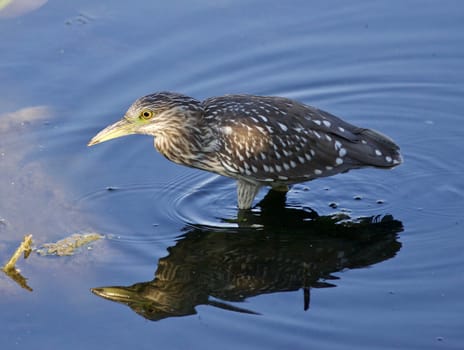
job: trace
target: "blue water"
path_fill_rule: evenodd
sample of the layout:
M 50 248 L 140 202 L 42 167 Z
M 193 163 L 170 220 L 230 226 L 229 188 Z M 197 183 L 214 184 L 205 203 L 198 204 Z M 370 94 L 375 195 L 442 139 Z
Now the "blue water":
M 0 263 L 6 261 L 25 233 L 32 233 L 36 244 L 55 241 L 76 232 L 99 232 L 107 238 L 70 257 L 41 257 L 35 254 L 17 263 L 33 292 L 22 289 L 5 275 L 0 275 L 1 348 L 110 348 L 275 349 L 463 349 L 464 341 L 463 265 L 464 151 L 464 5 L 459 1 L 347 1 L 245 1 L 97 2 L 85 1 L 11 1 L 23 10 L 0 9 Z M 245 93 L 286 96 L 322 108 L 355 124 L 380 130 L 400 144 L 405 163 L 390 171 L 360 170 L 295 186 L 282 204 L 281 198 L 268 198 L 237 224 L 235 184 L 230 180 L 170 163 L 154 150 L 151 137 L 133 135 L 90 148 L 85 144 L 99 130 L 120 118 L 135 98 L 159 90 L 173 90 L 201 99 L 228 93 Z M 96 296 L 89 289 L 112 286 L 131 293 L 130 306 Z M 257 203 L 267 195 L 264 189 L 258 196 Z

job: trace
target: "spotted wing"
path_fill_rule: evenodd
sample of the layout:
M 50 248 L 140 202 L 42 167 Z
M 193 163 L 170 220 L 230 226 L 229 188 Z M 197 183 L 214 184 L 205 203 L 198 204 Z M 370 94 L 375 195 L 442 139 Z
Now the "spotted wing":
M 215 125 L 219 146 L 218 154 L 222 165 L 229 176 L 246 178 L 252 181 L 271 183 L 293 183 L 311 180 L 318 177 L 327 176 L 365 166 L 392 167 L 401 162 L 398 146 L 388 138 L 374 131 L 356 127 L 326 112 L 285 98 L 242 95 L 228 95 L 223 97 L 207 99 L 203 104 L 206 117 L 211 125 Z

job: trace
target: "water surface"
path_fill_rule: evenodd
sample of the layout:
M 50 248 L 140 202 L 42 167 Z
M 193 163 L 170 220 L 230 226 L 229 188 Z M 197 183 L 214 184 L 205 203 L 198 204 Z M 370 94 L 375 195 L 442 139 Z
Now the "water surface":
M 33 291 L 25 291 L 5 276 L 0 277 L 2 308 L 0 341 L 4 348 L 133 348 L 199 348 L 436 349 L 461 349 L 464 343 L 462 290 L 463 242 L 461 231 L 464 202 L 463 130 L 464 60 L 464 8 L 460 1 L 347 2 L 173 1 L 163 4 L 141 0 L 129 3 L 79 1 L 70 3 L 24 1 L 20 11 L 0 10 L 0 258 L 5 261 L 26 233 L 32 233 L 37 244 L 57 240 L 76 232 L 97 231 L 107 238 L 71 257 L 41 257 L 34 255 L 18 264 Z M 401 146 L 405 163 L 391 171 L 366 169 L 295 186 L 286 198 L 269 198 L 263 189 L 256 201 L 263 201 L 238 225 L 236 221 L 235 186 L 232 180 L 170 163 L 154 150 L 150 137 L 130 136 L 87 149 L 86 143 L 99 129 L 120 118 L 135 97 L 159 90 L 178 91 L 200 99 L 229 92 L 287 96 L 320 107 L 355 124 L 377 129 L 392 137 Z M 118 300 L 113 302 L 92 293 L 91 288 L 102 296 Z

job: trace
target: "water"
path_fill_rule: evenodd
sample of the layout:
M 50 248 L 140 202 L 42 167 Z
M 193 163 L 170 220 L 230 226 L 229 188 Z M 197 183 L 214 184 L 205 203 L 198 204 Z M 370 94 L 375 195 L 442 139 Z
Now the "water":
M 3 264 L 25 234 L 32 233 L 37 244 L 55 241 L 76 232 L 97 231 L 107 238 L 69 258 L 32 256 L 17 263 L 33 292 L 25 291 L 3 274 L 0 278 L 2 348 L 128 348 L 199 348 L 434 349 L 459 349 L 463 347 L 464 306 L 461 300 L 463 255 L 462 222 L 464 202 L 463 130 L 464 58 L 464 8 L 460 2 L 405 1 L 310 2 L 209 1 L 135 2 L 81 1 L 66 3 L 28 0 L 12 2 L 22 10 L 0 10 L 0 257 Z M 153 150 L 150 137 L 130 136 L 87 149 L 86 143 L 98 130 L 119 118 L 136 97 L 159 90 L 174 90 L 200 99 L 227 93 L 250 93 L 291 97 L 326 110 L 353 123 L 377 129 L 392 137 L 401 146 L 405 163 L 391 171 L 366 169 L 295 186 L 282 204 L 282 198 L 267 198 L 237 224 L 233 181 L 170 163 Z M 93 290 L 115 298 L 129 295 L 130 305 L 109 301 L 90 292 L 90 288 L 119 287 Z

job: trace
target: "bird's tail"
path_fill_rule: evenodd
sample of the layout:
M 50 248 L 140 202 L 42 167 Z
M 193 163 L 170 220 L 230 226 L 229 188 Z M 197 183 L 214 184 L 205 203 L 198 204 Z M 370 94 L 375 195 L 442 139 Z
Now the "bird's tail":
M 358 139 L 350 145 L 350 158 L 354 161 L 359 162 L 361 166 L 371 166 L 385 168 L 391 168 L 397 166 L 403 162 L 399 146 L 390 138 L 374 130 L 360 128 L 354 132 Z

